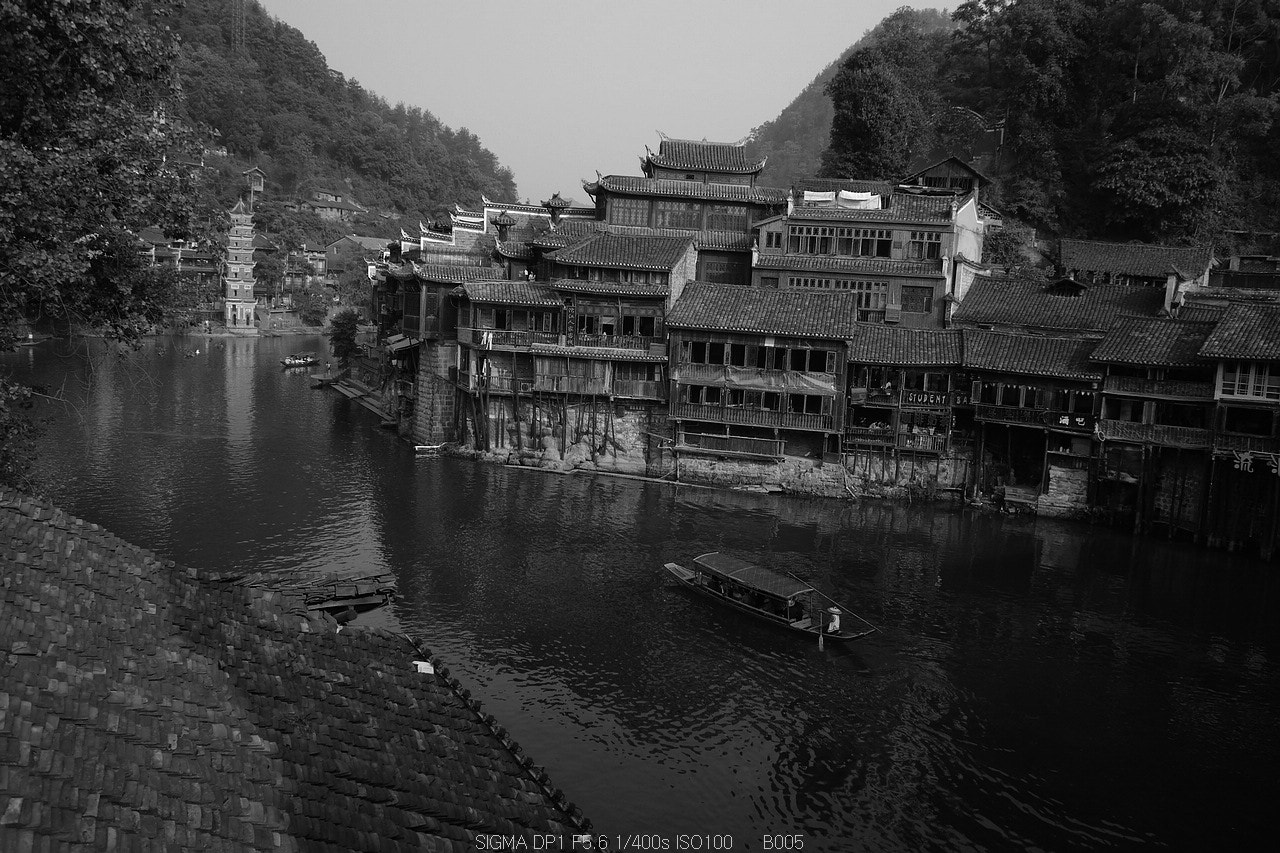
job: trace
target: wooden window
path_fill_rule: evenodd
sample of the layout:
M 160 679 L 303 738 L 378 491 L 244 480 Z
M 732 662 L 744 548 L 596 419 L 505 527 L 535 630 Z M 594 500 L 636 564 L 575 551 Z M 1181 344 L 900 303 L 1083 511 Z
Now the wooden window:
M 853 240 L 853 255 L 863 257 L 891 257 L 892 251 L 892 231 L 880 229 L 854 229 Z
M 908 244 L 908 258 L 914 260 L 937 259 L 941 257 L 941 232 L 928 232 L 910 231 L 911 238 Z
M 779 285 L 779 277 L 775 276 L 765 276 L 761 278 L 761 285 L 763 288 L 778 289 Z
M 782 246 L 782 232 L 766 232 L 765 237 L 765 242 L 766 248 L 775 248 L 780 249 Z
M 694 341 L 691 345 L 691 350 L 689 360 L 690 363 L 699 364 L 703 364 L 707 363 L 707 346 L 706 342 L 700 341 Z
M 746 366 L 746 352 L 747 348 L 745 344 L 734 343 L 729 345 L 729 357 L 728 364 L 735 366 Z
M 741 205 L 719 204 L 710 204 L 707 210 L 707 228 L 712 230 L 745 231 L 749 223 L 748 209 Z
M 612 224 L 635 226 L 647 226 L 649 214 L 649 199 L 613 198 L 610 204 L 610 220 Z
M 695 202 L 669 201 L 657 201 L 656 206 L 656 227 L 663 228 L 697 229 L 701 227 L 701 212 L 700 205 Z
M 707 349 L 707 364 L 725 364 L 725 344 L 721 342 L 713 342 L 708 344 Z
M 902 311 L 909 313 L 928 313 L 932 312 L 933 291 L 932 287 L 902 286 Z
M 887 304 L 888 282 L 882 281 L 853 281 L 853 289 L 857 296 L 857 308 L 867 310 L 883 310 Z

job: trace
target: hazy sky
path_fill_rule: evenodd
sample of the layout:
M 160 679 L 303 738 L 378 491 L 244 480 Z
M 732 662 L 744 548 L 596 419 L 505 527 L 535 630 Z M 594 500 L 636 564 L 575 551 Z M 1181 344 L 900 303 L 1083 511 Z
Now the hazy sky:
M 519 196 L 537 203 L 558 193 L 589 204 L 580 182 L 602 174 L 637 174 L 646 144 L 656 150 L 660 131 L 672 137 L 733 141 L 773 118 L 828 64 L 886 15 L 901 6 L 940 7 L 941 3 L 880 0 L 514 0 L 259 0 L 270 14 L 297 28 L 324 53 L 330 66 L 390 102 L 422 107 L 453 128 L 468 127 L 516 178 Z

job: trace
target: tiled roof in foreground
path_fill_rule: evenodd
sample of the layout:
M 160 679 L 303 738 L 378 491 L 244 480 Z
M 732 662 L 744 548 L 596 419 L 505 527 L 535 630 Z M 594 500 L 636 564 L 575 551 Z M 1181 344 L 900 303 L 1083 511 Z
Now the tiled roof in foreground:
M 1067 287 L 1061 283 L 1047 283 L 1041 281 L 977 277 L 952 319 L 958 325 L 994 324 L 1064 330 L 1102 332 L 1110 328 L 1116 319 L 1123 315 L 1154 317 L 1163 305 L 1164 292 L 1158 288 L 1107 285 Z
M 0 548 L 5 590 L 0 598 L 0 647 L 6 652 L 0 691 L 0 851 L 61 849 L 293 851 L 328 850 L 475 850 L 480 835 L 570 834 L 586 822 L 440 663 L 408 638 L 385 631 L 340 626 L 328 615 L 308 612 L 303 594 L 222 581 L 173 564 L 45 503 L 6 489 L 0 492 Z
M 1091 357 L 1094 361 L 1145 366 L 1184 366 L 1202 364 L 1204 360 L 1197 354 L 1213 328 L 1214 323 L 1142 317 L 1122 317 L 1098 344 Z
M 911 329 L 871 323 L 858 323 L 851 342 L 850 361 L 860 363 L 898 365 L 957 366 L 962 363 L 963 349 L 962 329 Z
M 971 369 L 1005 373 L 1094 381 L 1102 379 L 1101 370 L 1089 364 L 1089 358 L 1097 342 L 1088 338 L 1036 336 L 965 328 L 963 366 Z
M 1280 361 L 1280 305 L 1231 304 L 1222 319 L 1207 338 L 1199 354 L 1211 358 L 1276 361 Z
M 1121 243 L 1067 239 L 1061 239 L 1060 244 L 1062 266 L 1066 269 L 1163 278 L 1174 267 L 1185 276 L 1198 277 L 1208 269 L 1212 259 L 1212 250 L 1207 247 L 1175 247 L 1136 243 Z
M 667 326 L 672 327 L 828 338 L 848 338 L 853 334 L 857 313 L 857 294 L 845 292 L 820 292 L 764 289 L 742 286 L 691 282 L 666 317 Z

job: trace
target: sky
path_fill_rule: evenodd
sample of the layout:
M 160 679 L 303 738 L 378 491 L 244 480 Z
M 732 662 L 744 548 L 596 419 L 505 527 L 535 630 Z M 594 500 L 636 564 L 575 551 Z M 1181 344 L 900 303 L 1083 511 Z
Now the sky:
M 602 174 L 637 174 L 646 145 L 656 151 L 660 132 L 674 138 L 736 141 L 776 116 L 830 63 L 879 21 L 898 7 L 941 8 L 942 3 L 896 0 L 556 0 L 258 0 L 269 14 L 300 30 L 326 57 L 330 66 L 391 103 L 422 107 L 453 129 L 467 128 L 516 176 L 518 199 L 538 203 L 555 194 L 589 205 L 581 183 Z

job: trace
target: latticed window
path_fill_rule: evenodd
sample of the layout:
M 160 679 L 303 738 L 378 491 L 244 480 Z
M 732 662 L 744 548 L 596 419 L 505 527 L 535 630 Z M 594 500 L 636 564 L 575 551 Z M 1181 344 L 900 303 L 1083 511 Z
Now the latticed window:
M 700 229 L 701 212 L 699 203 L 691 202 L 669 201 L 659 201 L 656 205 L 656 227 L 691 229 Z
M 892 232 L 885 229 L 854 229 L 853 240 L 853 255 L 863 257 L 891 257 L 892 237 Z
M 883 310 L 887 304 L 888 281 L 853 281 L 853 289 L 857 295 L 857 308 L 864 310 Z
M 648 226 L 649 200 L 645 199 L 623 198 L 613 198 L 610 204 L 610 215 L 612 224 L 636 226 Z
M 707 228 L 714 230 L 745 231 L 749 224 L 749 212 L 747 207 L 741 205 L 713 204 L 708 206 L 707 221 Z
M 928 232 L 912 231 L 910 240 L 908 244 L 908 257 L 915 260 L 932 259 L 937 259 L 941 257 L 941 232 Z

